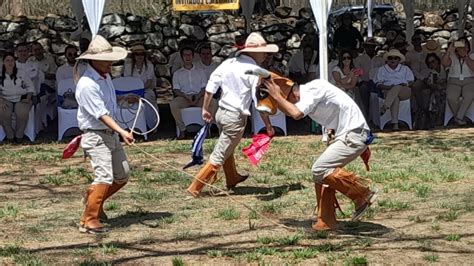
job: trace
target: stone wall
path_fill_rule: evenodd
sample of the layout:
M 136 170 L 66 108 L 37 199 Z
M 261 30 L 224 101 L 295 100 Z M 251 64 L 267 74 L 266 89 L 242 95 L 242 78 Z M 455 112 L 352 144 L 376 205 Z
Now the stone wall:
M 170 93 L 171 83 L 168 61 L 170 55 L 178 50 L 178 42 L 184 39 L 194 39 L 196 43 L 207 41 L 211 43 L 214 60 L 220 61 L 229 56 L 234 50 L 233 46 L 236 38 L 245 32 L 245 21 L 243 17 L 226 13 L 214 13 L 210 14 L 200 13 L 186 13 L 172 14 L 160 17 L 146 17 L 113 13 L 103 16 L 100 33 L 113 43 L 121 46 L 128 47 L 138 42 L 142 42 L 146 45 L 150 60 L 155 64 L 155 72 L 158 78 L 158 88 L 162 101 L 166 101 L 171 97 Z M 56 56 L 58 64 L 64 63 L 64 48 L 69 44 L 78 44 L 70 39 L 70 35 L 77 27 L 75 20 L 68 17 L 50 15 L 31 18 L 6 16 L 0 22 L 0 49 L 7 50 L 12 48 L 14 43 L 39 41 L 51 53 Z M 286 66 L 292 54 L 305 42 L 314 43 L 317 49 L 314 36 L 316 32 L 311 9 L 305 8 L 296 11 L 289 7 L 277 7 L 273 15 L 254 16 L 251 23 L 252 31 L 260 31 L 269 42 L 278 44 L 281 50 L 273 59 L 278 68 Z M 441 12 L 417 12 L 415 19 L 415 25 L 427 38 L 431 37 L 436 39 L 444 45 L 457 29 L 458 15 L 454 10 L 445 10 Z M 404 29 L 405 22 L 403 13 L 391 12 L 376 16 L 374 23 L 375 33 L 379 42 L 384 44 L 386 30 L 384 26 L 391 22 L 398 24 Z M 363 30 L 367 22 L 363 17 L 354 24 Z M 472 24 L 469 20 L 465 29 L 472 29 Z M 115 67 L 115 72 L 120 72 L 120 65 Z

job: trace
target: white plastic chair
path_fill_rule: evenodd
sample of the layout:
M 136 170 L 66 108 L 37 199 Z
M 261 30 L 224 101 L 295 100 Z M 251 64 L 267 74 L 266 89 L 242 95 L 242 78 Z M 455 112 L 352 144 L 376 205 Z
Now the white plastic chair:
M 278 110 L 276 114 L 275 115 L 271 115 L 269 116 L 272 126 L 278 128 L 282 130 L 285 136 L 287 135 L 287 131 L 286 118 L 285 114 L 279 110 Z M 252 103 L 251 127 L 253 135 L 254 134 L 256 134 L 265 127 L 265 126 L 258 111 L 255 108 L 254 104 Z
M 78 110 L 76 109 L 65 109 L 60 106 L 60 102 L 58 98 L 57 104 L 58 104 L 57 108 L 58 118 L 58 141 L 62 140 L 65 133 L 68 129 L 74 128 L 78 128 L 77 114 Z M 73 79 L 65 79 L 58 82 L 58 96 L 63 97 L 64 93 L 70 90 L 75 93 L 76 87 L 75 83 Z
M 123 128 L 126 129 L 132 126 L 134 120 L 137 112 L 138 114 L 139 112 L 136 124 L 134 130 L 138 129 L 142 132 L 146 132 L 147 128 L 146 119 L 144 110 L 146 106 L 142 106 L 141 110 L 137 110 L 138 108 L 138 104 L 134 104 L 131 108 L 133 109 L 133 113 L 130 109 L 123 109 L 119 107 L 116 112 L 116 116 L 118 124 Z M 134 91 L 144 94 L 144 85 L 142 80 L 138 78 L 134 77 L 121 77 L 113 79 L 113 84 L 116 91 L 117 96 L 122 95 L 129 93 L 134 93 Z M 145 134 L 143 139 L 147 140 L 147 134 Z
M 372 92 L 370 98 L 370 117 L 372 121 L 375 125 L 379 126 L 380 129 L 383 129 L 386 124 L 391 120 L 391 114 L 389 109 L 382 115 L 380 115 L 380 107 L 383 103 L 383 99 L 378 97 L 377 93 Z M 412 123 L 411 108 L 410 99 L 400 101 L 399 105 L 399 109 L 398 120 L 407 123 L 410 130 L 412 129 Z
M 204 121 L 202 118 L 202 108 L 200 107 L 187 107 L 189 108 L 185 108 L 181 109 L 181 114 L 183 122 L 184 123 L 186 127 L 190 125 L 196 124 L 202 126 L 206 123 Z M 179 137 L 180 131 L 178 127 L 176 127 L 176 132 L 178 137 Z
M 444 126 L 447 126 L 449 122 L 454 116 L 447 100 L 446 98 L 445 111 L 444 122 Z M 471 103 L 471 104 L 465 115 L 467 117 L 472 121 L 470 122 L 474 122 L 474 103 Z
M 33 105 L 29 113 L 27 124 L 24 134 L 25 135 L 29 138 L 31 142 L 34 142 L 36 137 L 35 117 L 35 108 Z M 6 135 L 2 126 L 0 126 L 0 142 L 4 140 L 6 136 Z M 12 126 L 15 127 L 16 123 L 16 117 L 14 113 L 12 116 L 13 123 L 12 121 Z

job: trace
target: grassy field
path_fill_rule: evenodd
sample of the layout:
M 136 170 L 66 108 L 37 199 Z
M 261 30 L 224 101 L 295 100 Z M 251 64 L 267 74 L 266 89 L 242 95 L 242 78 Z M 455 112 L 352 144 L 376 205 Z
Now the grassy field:
M 251 263 L 255 265 L 282 264 L 312 265 L 317 264 L 425 264 L 434 263 L 455 265 L 469 263 L 474 257 L 474 128 L 447 130 L 379 133 L 372 149 L 371 172 L 366 172 L 359 158 L 347 167 L 370 178 L 380 192 L 379 198 L 361 222 L 348 222 L 353 206 L 338 193 L 345 215 L 340 214 L 342 228 L 339 233 L 315 233 L 309 230 L 314 219 L 315 195 L 309 170 L 313 161 L 324 148 L 319 136 L 293 136 L 276 138 L 259 167 L 252 167 L 241 154 L 237 154 L 238 168 L 251 172 L 251 178 L 235 190 L 231 198 L 252 207 L 253 211 L 223 195 L 212 193 L 198 199 L 190 198 L 184 190 L 190 182 L 190 176 L 166 166 L 163 161 L 180 169 L 190 158 L 189 151 L 190 141 L 156 141 L 137 144 L 142 148 L 156 156 L 158 160 L 146 156 L 135 147 L 126 148 L 133 170 L 130 184 L 106 203 L 105 208 L 110 218 L 107 223 L 112 229 L 108 235 L 96 236 L 78 233 L 77 226 L 82 209 L 81 194 L 92 178 L 89 162 L 84 161 L 79 152 L 72 160 L 60 161 L 60 154 L 65 144 L 58 143 L 29 146 L 0 145 L 0 264 L 22 264 L 26 265 L 59 264 L 93 265 L 112 264 L 194 265 L 203 264 L 222 265 Z M 215 140 L 211 139 L 205 142 L 205 156 L 209 155 Z M 263 213 L 272 221 L 259 217 L 256 212 Z M 193 175 L 199 168 L 194 166 L 188 173 Z M 287 226 L 290 230 L 277 225 L 273 222 Z M 239 149 L 250 141 L 244 140 Z M 222 179 L 216 185 L 223 187 Z

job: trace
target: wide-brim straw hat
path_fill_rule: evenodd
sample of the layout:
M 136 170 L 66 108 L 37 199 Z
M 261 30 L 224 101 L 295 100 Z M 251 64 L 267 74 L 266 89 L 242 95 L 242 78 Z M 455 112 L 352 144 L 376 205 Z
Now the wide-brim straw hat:
M 424 51 L 428 54 L 431 53 L 439 53 L 441 48 L 439 44 L 436 40 L 428 40 L 423 46 Z
M 385 53 L 383 57 L 386 62 L 388 59 L 388 57 L 399 57 L 401 62 L 405 61 L 405 56 L 397 49 L 392 49 Z
M 117 46 L 113 46 L 103 37 L 97 34 L 92 40 L 87 50 L 75 60 L 81 60 L 81 59 L 85 60 L 108 61 L 118 61 L 126 58 L 128 53 L 126 49 Z
M 136 44 L 138 45 L 133 45 L 130 49 L 130 50 L 132 53 L 145 52 L 146 50 L 144 46 L 140 44 Z
M 242 48 L 243 49 L 237 51 L 236 55 L 238 55 L 245 52 L 250 53 L 262 52 L 269 53 L 275 53 L 279 51 L 279 47 L 277 45 L 273 44 L 267 44 L 267 43 L 263 37 L 258 33 L 251 33 L 247 38 L 244 45 L 238 48 Z

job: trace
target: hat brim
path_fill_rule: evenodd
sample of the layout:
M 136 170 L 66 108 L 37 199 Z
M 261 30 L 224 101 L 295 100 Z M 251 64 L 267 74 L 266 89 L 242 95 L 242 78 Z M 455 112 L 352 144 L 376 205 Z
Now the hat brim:
M 277 45 L 273 44 L 269 44 L 265 46 L 255 47 L 248 47 L 238 51 L 235 53 L 238 55 L 245 52 L 250 53 L 264 52 L 269 53 L 275 53 L 279 51 L 279 47 Z
M 384 54 L 384 57 L 383 57 L 386 62 L 388 59 L 388 57 L 399 57 L 400 59 L 400 63 L 405 61 L 405 57 L 404 55 L 400 53 L 401 54 L 395 53 L 388 53 Z
M 95 54 L 91 54 L 87 53 L 87 51 L 77 58 L 76 60 L 86 60 L 107 61 L 118 61 L 126 58 L 128 54 L 127 50 L 123 48 L 119 47 L 112 47 L 112 52 L 106 53 Z
M 429 49 L 425 46 L 423 46 L 423 51 L 428 54 L 433 53 L 439 53 L 441 50 L 441 48 L 439 44 L 436 48 L 437 49 Z

